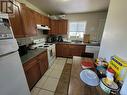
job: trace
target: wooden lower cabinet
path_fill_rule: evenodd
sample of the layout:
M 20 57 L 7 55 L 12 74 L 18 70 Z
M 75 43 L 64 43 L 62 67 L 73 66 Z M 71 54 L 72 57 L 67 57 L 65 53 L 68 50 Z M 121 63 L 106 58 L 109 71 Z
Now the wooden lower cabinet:
M 62 53 L 63 49 L 63 45 L 61 44 L 56 44 L 56 56 L 58 57 L 62 57 L 63 55 L 63 51 Z
M 66 44 L 63 44 L 62 47 L 63 51 L 62 52 L 63 57 L 71 57 L 70 52 L 71 54 L 69 47 L 70 49 L 70 45 Z
M 85 45 L 72 45 L 70 46 L 70 50 L 71 54 L 70 52 L 71 56 L 81 56 L 82 53 L 85 52 Z
M 24 64 L 23 66 L 25 73 L 29 88 L 31 90 L 33 87 L 47 70 L 48 68 L 48 64 L 47 51 L 44 52 L 40 54 L 36 57 L 25 63 Z
M 40 67 L 36 59 L 33 59 L 31 60 L 26 63 L 25 62 L 24 69 L 25 73 L 28 84 L 30 91 L 32 88 L 41 77 Z M 25 67 L 25 65 L 26 65 L 26 66 Z
M 81 56 L 82 53 L 85 52 L 85 45 L 73 44 L 63 44 L 65 43 L 59 44 L 59 42 L 56 46 L 56 56 L 59 57 L 70 57 L 77 56 Z
M 39 59 L 39 63 L 40 67 L 41 75 L 45 75 L 43 74 L 47 71 L 48 67 L 48 62 L 47 51 L 41 54 L 37 57 Z

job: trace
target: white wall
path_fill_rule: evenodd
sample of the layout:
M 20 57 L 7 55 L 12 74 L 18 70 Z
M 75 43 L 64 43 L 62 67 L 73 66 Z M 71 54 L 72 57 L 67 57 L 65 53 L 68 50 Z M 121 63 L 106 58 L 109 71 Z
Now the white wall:
M 116 55 L 122 58 L 127 61 L 127 0 L 111 0 L 110 3 L 110 5 L 108 13 L 106 22 L 104 31 L 102 39 L 101 46 L 99 54 L 99 57 L 102 57 L 107 59 L 107 61 L 109 61 L 111 56 L 114 55 Z
M 97 41 L 101 40 L 97 37 L 100 37 L 98 36 L 100 32 L 99 30 L 100 24 L 99 26 L 100 20 L 104 20 L 105 21 L 107 14 L 107 12 L 93 12 L 91 13 L 87 13 L 73 14 L 69 14 L 65 17 L 71 22 L 72 21 L 87 21 L 86 30 L 85 32 L 88 34 L 90 34 L 91 38 L 91 40 Z

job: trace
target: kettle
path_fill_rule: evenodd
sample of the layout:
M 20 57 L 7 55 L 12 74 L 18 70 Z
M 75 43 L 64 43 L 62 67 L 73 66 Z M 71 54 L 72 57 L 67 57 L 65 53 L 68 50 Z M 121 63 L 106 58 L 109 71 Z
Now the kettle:
M 47 41 L 48 43 L 52 43 L 52 37 L 47 37 Z
M 63 37 L 62 36 L 58 36 L 58 42 L 63 42 Z

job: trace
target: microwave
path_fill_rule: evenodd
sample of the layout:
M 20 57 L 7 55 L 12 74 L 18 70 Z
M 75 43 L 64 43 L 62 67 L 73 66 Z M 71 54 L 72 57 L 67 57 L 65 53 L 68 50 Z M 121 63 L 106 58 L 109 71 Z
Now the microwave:
M 5 39 L 10 39 L 14 38 L 11 26 L 9 20 L 9 18 L 7 14 L 1 14 L 0 12 L 0 40 Z

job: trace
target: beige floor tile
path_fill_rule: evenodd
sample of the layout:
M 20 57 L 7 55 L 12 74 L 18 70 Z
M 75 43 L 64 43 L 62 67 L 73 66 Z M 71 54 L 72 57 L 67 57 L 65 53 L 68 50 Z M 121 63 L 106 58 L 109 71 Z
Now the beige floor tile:
M 45 85 L 44 83 L 43 89 L 50 90 L 51 91 L 55 91 L 58 83 L 59 79 L 56 79 L 48 77 L 48 80 L 47 78 Z
M 54 69 L 55 71 L 59 71 L 62 72 L 64 66 L 55 66 Z
M 53 64 L 50 69 L 54 69 L 54 67 L 58 64 L 54 63 Z
M 50 91 L 45 90 L 41 90 L 38 95 L 54 95 L 54 93 Z
M 47 76 L 42 76 L 42 77 L 35 86 L 36 87 L 42 88 L 44 85 L 44 84 L 48 78 Z
M 64 64 L 61 64 L 57 65 L 53 68 L 56 69 L 60 70 L 61 69 L 62 70 L 64 66 Z
M 40 89 L 35 87 L 34 87 L 31 92 L 31 95 L 38 95 L 40 91 Z
M 67 59 L 62 57 L 57 57 L 57 60 L 60 60 Z
M 61 75 L 62 71 L 61 70 L 57 71 L 59 70 L 54 70 L 50 73 L 52 74 L 49 74 L 49 77 L 56 78 L 58 78 L 59 79 Z
M 73 63 L 73 59 L 69 58 L 68 58 L 66 63 L 68 63 L 72 64 Z
M 45 73 L 44 76 L 50 76 L 48 75 L 52 72 L 53 68 L 49 68 Z
M 57 58 L 54 62 L 56 63 L 63 62 L 65 63 L 67 58 Z

